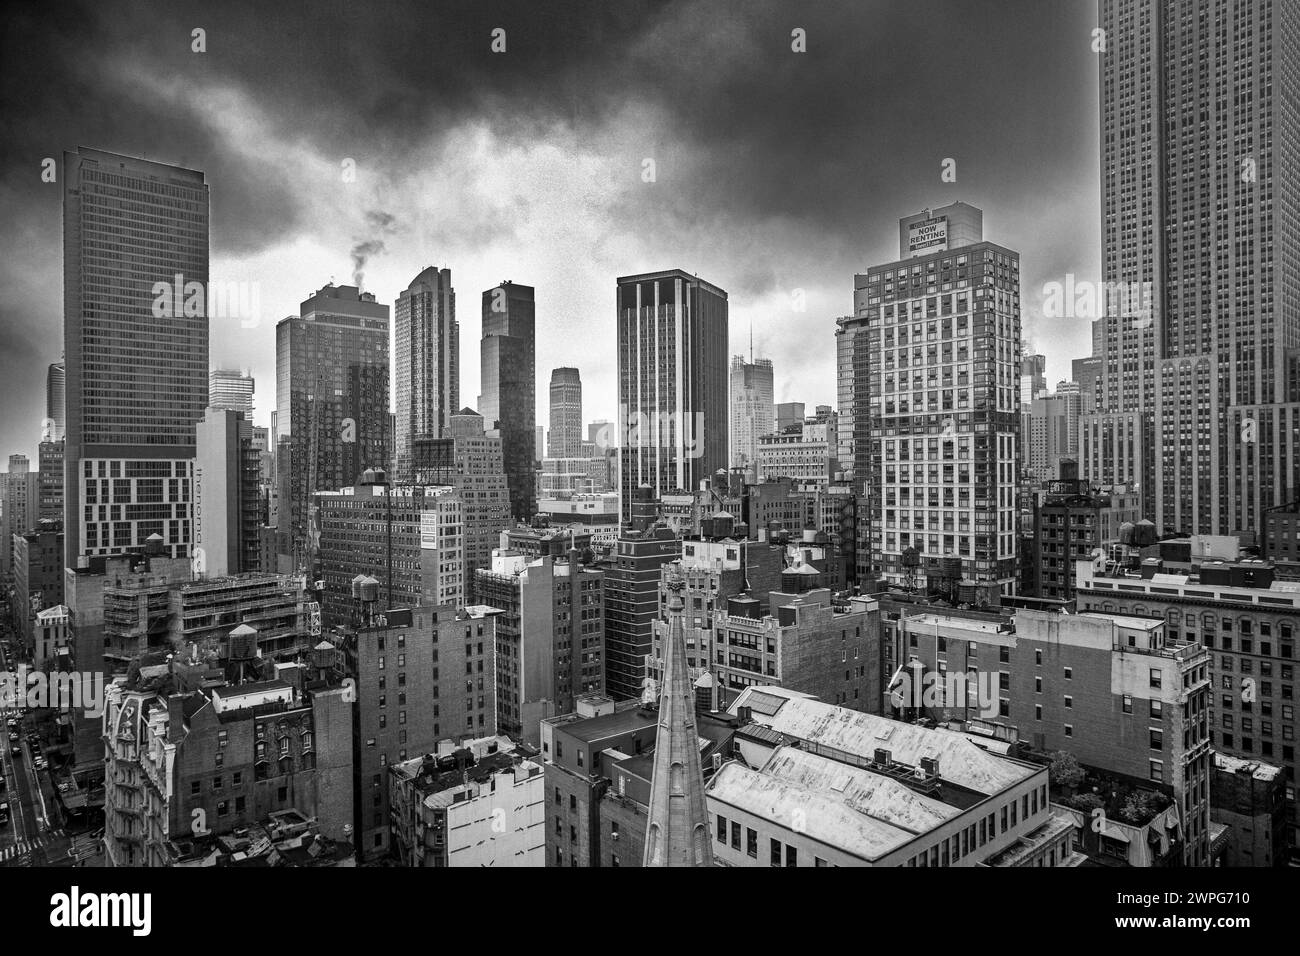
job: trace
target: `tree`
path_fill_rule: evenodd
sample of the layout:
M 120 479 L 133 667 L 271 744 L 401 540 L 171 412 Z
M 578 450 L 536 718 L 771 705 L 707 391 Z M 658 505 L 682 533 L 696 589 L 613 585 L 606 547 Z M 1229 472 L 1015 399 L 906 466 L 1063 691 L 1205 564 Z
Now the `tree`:
M 1085 771 L 1081 768 L 1073 754 L 1065 751 L 1058 751 L 1053 754 L 1049 767 L 1049 781 L 1053 787 L 1073 790 L 1082 784 L 1086 777 Z
M 1095 793 L 1083 793 L 1062 801 L 1066 806 L 1079 811 L 1090 817 L 1095 809 L 1104 807 L 1104 800 Z

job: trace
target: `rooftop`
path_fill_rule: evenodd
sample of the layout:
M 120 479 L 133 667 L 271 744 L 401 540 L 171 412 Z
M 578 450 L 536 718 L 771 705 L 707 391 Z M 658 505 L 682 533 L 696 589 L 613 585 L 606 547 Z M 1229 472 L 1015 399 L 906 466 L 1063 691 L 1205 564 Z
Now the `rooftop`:
M 888 750 L 892 761 L 917 768 L 925 758 L 938 760 L 938 775 L 945 782 L 979 794 L 990 795 L 998 793 L 1038 772 L 1034 766 L 987 752 L 966 735 L 940 728 L 932 729 L 831 705 L 811 697 L 787 697 L 769 715 L 750 703 L 756 690 L 761 704 L 771 705 L 769 698 L 786 696 L 780 687 L 766 686 L 744 690 L 729 710 L 736 714 L 741 706 L 750 707 L 752 719 L 791 739 L 810 742 L 851 760 L 870 761 L 877 749 Z

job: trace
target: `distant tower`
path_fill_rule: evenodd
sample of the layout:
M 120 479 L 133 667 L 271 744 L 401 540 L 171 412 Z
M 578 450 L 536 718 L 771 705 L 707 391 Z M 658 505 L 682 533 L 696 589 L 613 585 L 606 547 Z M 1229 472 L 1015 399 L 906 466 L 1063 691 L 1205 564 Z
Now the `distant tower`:
M 578 458 L 582 452 L 582 386 L 579 369 L 563 367 L 552 370 L 550 384 L 549 429 L 547 456 L 551 458 Z
M 209 392 L 208 407 L 221 410 L 230 410 L 244 413 L 246 419 L 251 423 L 253 414 L 255 383 L 253 377 L 247 372 L 236 369 L 214 369 L 209 372 Z
M 430 266 L 420 272 L 399 296 L 394 310 L 395 404 L 397 409 L 394 438 L 396 480 L 405 482 L 412 479 L 414 444 L 420 440 L 444 437 L 450 416 L 455 414 L 460 404 L 459 365 L 459 328 L 450 269 Z
M 679 570 L 669 571 L 669 633 L 664 648 L 663 685 L 659 700 L 659 719 L 649 802 L 647 833 L 643 861 L 645 867 L 713 866 L 713 862 L 696 725 L 694 692 L 687 671 L 683 622 L 684 606 L 682 594 L 685 583 Z
M 525 522 L 536 514 L 536 463 L 543 455 L 536 419 L 535 346 L 535 291 L 533 287 L 506 281 L 482 293 L 482 333 L 480 357 L 480 392 L 478 409 L 489 433 L 502 438 L 504 465 L 510 491 L 512 518 Z

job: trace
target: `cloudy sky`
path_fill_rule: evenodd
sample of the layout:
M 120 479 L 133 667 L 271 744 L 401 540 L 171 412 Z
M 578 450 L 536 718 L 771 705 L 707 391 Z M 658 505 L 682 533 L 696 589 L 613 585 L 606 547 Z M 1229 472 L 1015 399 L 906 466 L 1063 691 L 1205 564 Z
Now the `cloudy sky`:
M 211 189 L 211 279 L 258 283 L 261 321 L 212 320 L 211 365 L 250 367 L 257 380 L 257 420 L 268 425 L 274 397 L 274 325 L 320 285 L 351 283 L 363 248 L 362 286 L 387 304 L 428 264 L 451 267 L 461 325 L 462 405 L 478 401 L 479 293 L 506 278 L 537 287 L 538 417 L 544 422 L 550 368 L 574 364 L 582 370 L 586 419 L 615 416 L 615 276 L 666 268 L 685 268 L 729 291 L 732 348 L 773 358 L 778 402 L 834 403 L 834 319 L 852 311 L 852 273 L 897 258 L 897 218 L 958 199 L 984 208 L 986 237 L 1021 252 L 1025 337 L 1048 356 L 1049 384 L 1069 376 L 1069 361 L 1090 349 L 1087 321 L 1042 318 L 1043 283 L 1098 276 L 1099 264 L 1096 56 L 1091 49 L 1094 0 L 855 0 L 780 4 L 747 0 L 683 3 L 435 0 L 413 3 L 279 0 L 269 3 L 36 4 L 7 10 L 0 40 L 0 202 L 5 213 L 0 252 L 0 453 L 36 453 L 46 368 L 62 351 L 61 188 L 41 181 L 41 160 L 81 145 L 203 169 Z M 191 51 L 195 28 L 206 32 L 206 53 Z M 791 50 L 795 28 L 806 31 L 806 53 Z M 956 183 L 940 179 L 945 159 L 956 161 Z M 505 53 L 490 49 L 497 28 L 505 31 Z M 346 160 L 355 162 L 355 182 L 343 181 Z M 654 182 L 644 182 L 645 159 L 654 160 Z

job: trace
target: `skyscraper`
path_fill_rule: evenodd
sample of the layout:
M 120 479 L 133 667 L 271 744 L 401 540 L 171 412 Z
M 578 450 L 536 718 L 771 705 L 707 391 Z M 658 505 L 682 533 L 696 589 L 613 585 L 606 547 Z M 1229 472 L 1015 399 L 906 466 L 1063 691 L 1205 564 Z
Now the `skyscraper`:
M 1300 183 L 1293 171 L 1300 154 L 1300 9 L 1293 3 L 1205 0 L 1192 10 L 1172 0 L 1100 0 L 1099 19 L 1108 47 L 1100 62 L 1103 276 L 1107 309 L 1093 326 L 1093 355 L 1101 359 L 1099 409 L 1083 418 L 1081 460 L 1089 480 L 1139 482 L 1145 509 L 1160 530 L 1221 534 L 1258 529 L 1263 509 L 1294 497 L 1300 484 Z
M 209 194 L 202 172 L 86 148 L 64 152 L 64 333 L 66 380 L 65 551 L 70 568 L 81 555 L 107 555 L 142 546 L 150 535 L 158 534 L 168 555 L 186 556 L 190 546 L 190 475 L 196 428 L 207 402 L 208 344 Z
M 1046 356 L 1039 354 L 1027 354 L 1022 357 L 1020 366 L 1019 383 L 1019 394 L 1022 407 L 1028 407 L 1039 394 L 1046 390 Z
M 675 490 L 695 490 L 700 482 L 727 468 L 729 451 L 728 392 L 728 303 L 726 291 L 697 277 L 676 269 L 618 278 L 617 283 L 617 325 L 620 457 L 620 519 L 628 522 L 636 490 L 645 483 L 656 497 Z
M 512 526 L 508 485 L 504 471 L 502 441 L 498 435 L 486 433 L 482 416 L 465 407 L 449 418 L 442 438 L 414 440 L 412 456 L 413 481 L 417 485 L 453 486 L 463 501 L 463 547 L 465 594 L 466 603 L 477 600 L 472 594 L 475 569 L 490 567 L 493 550 L 500 546 L 500 534 Z
M 209 407 L 196 429 L 196 454 L 194 476 L 194 549 L 199 558 L 194 571 L 212 577 L 262 570 L 260 559 L 260 530 L 265 521 L 261 491 L 261 453 L 254 443 L 254 427 L 245 413 L 226 408 Z
M 868 448 L 850 447 L 856 467 L 865 466 L 869 505 L 868 537 L 859 534 L 860 566 L 871 563 L 889 581 L 920 586 L 957 575 L 966 601 L 997 601 L 997 595 L 1012 593 L 1016 578 L 1016 465 L 1020 442 L 1020 301 L 1018 253 L 982 239 L 982 213 L 964 203 L 905 218 L 900 260 L 874 267 L 855 277 L 855 317 L 841 321 L 841 336 L 851 333 L 848 396 L 854 404 L 854 443 Z M 841 376 L 846 374 L 844 350 L 840 353 Z
M 39 513 L 39 473 L 31 471 L 29 457 L 19 454 L 9 455 L 7 473 L 0 476 L 0 579 L 7 580 L 13 569 L 14 535 L 21 535 L 35 528 Z
M 414 441 L 443 437 L 450 416 L 456 413 L 460 399 L 459 356 L 459 332 L 450 269 L 430 266 L 421 272 L 399 296 L 394 312 L 394 348 L 396 425 L 395 430 L 395 478 L 400 481 L 411 481 L 411 459 Z
M 547 458 L 576 458 L 581 456 L 583 451 L 582 386 L 579 369 L 565 367 L 552 370 L 550 383 L 549 434 L 547 440 Z
M 250 423 L 252 422 L 254 399 L 254 379 L 250 373 L 236 369 L 214 369 L 209 374 L 209 391 L 208 404 L 210 408 L 242 412 Z
M 506 473 L 510 489 L 512 517 L 518 521 L 530 520 L 536 510 L 535 465 L 541 451 L 537 437 L 535 367 L 535 313 L 534 288 L 507 281 L 482 293 L 481 389 L 478 412 L 483 416 L 488 433 L 497 433 L 502 439 Z
M 311 509 L 314 492 L 336 490 L 354 484 L 367 468 L 386 466 L 390 457 L 389 370 L 389 310 L 370 293 L 360 293 L 356 286 L 326 286 L 301 303 L 300 316 L 284 318 L 277 324 L 277 480 L 279 484 L 278 548 L 289 570 L 311 569 Z
M 747 363 L 742 356 L 733 356 L 730 367 L 730 467 L 751 470 L 756 462 L 758 439 L 775 431 L 775 407 L 773 403 L 773 368 L 771 360 L 765 358 Z
M 46 401 L 46 416 L 50 423 L 48 436 L 43 436 L 44 440 L 63 441 L 66 423 L 65 405 L 66 377 L 65 365 L 61 362 L 49 365 L 47 376 Z

